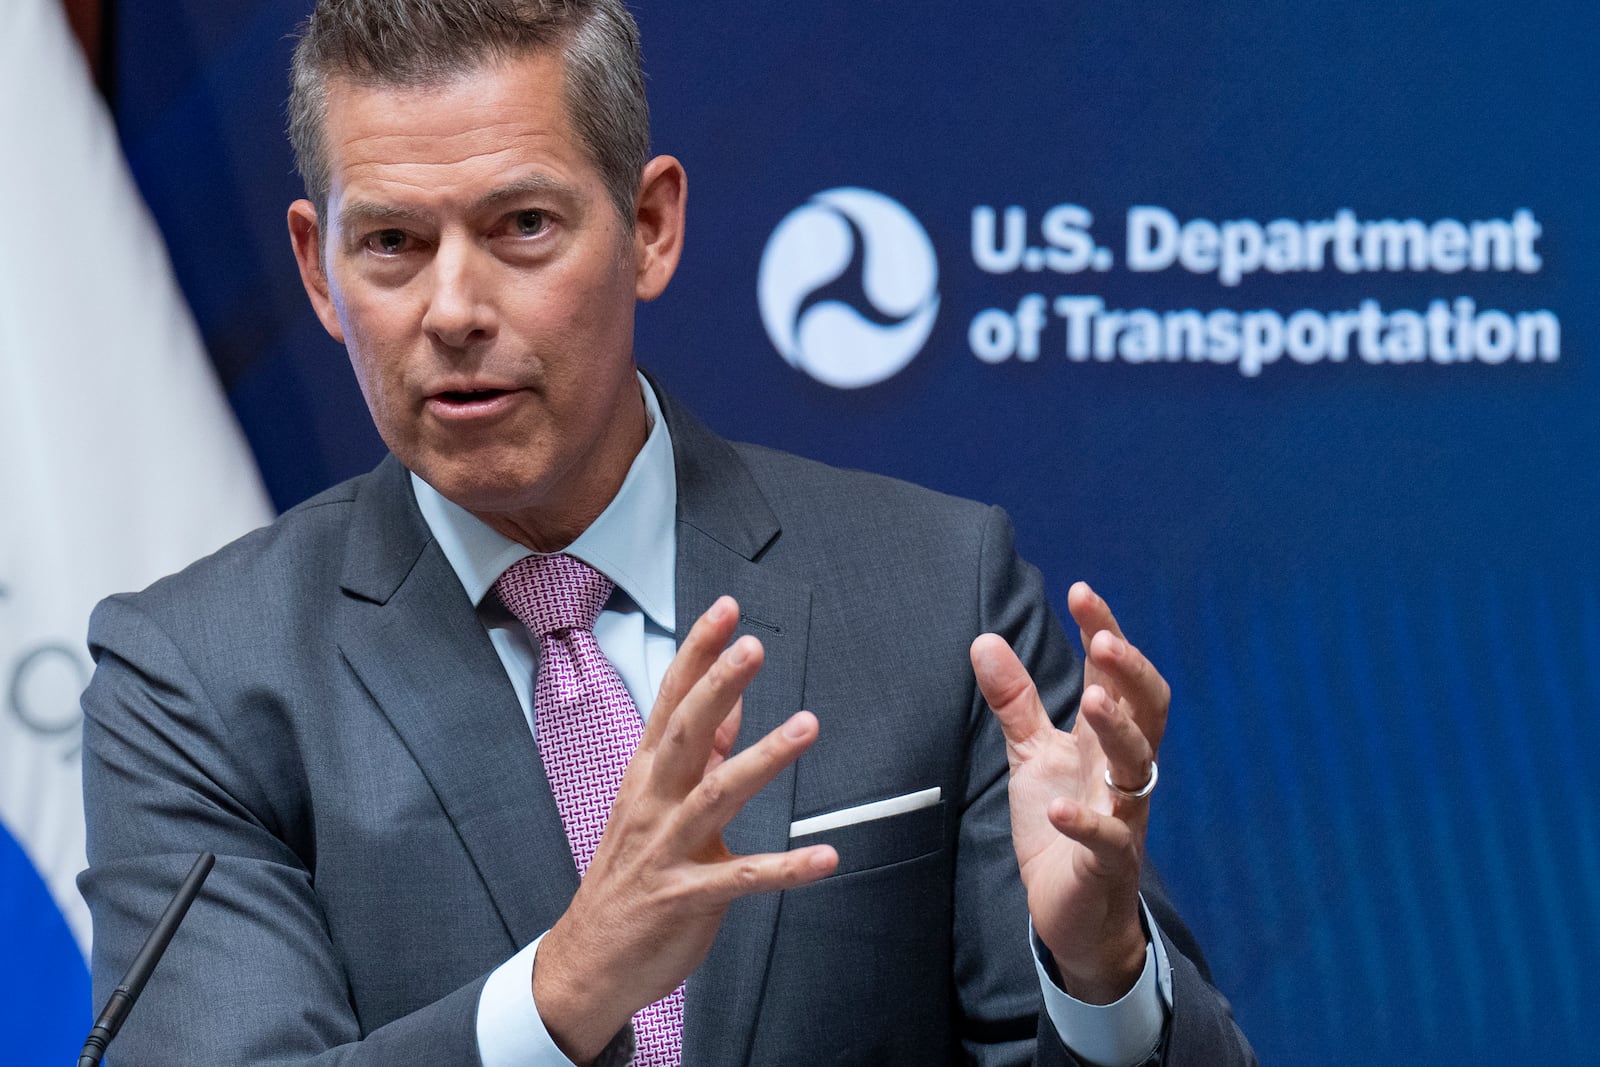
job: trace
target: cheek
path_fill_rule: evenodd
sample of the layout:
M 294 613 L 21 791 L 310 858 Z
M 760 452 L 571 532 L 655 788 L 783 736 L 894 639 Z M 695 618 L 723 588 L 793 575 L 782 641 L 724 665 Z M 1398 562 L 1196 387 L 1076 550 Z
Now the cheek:
M 597 270 L 567 286 L 562 296 L 562 304 L 570 310 L 564 326 L 578 350 L 587 352 L 588 373 L 595 374 L 602 371 L 591 362 L 604 357 L 616 357 L 619 364 L 630 363 L 635 306 L 631 275 L 626 276 L 613 265 L 607 263 L 607 269 Z
M 364 301 L 358 297 L 350 298 L 347 293 L 337 304 L 338 314 L 351 364 L 365 399 L 376 416 L 383 403 L 392 401 L 401 390 L 404 370 L 399 355 L 405 350 L 398 332 L 399 324 L 392 301 Z
M 406 434 L 404 399 L 406 395 L 401 370 L 393 356 L 377 339 L 354 331 L 347 331 L 349 335 L 347 345 L 351 366 L 368 409 L 382 437 L 388 442 Z

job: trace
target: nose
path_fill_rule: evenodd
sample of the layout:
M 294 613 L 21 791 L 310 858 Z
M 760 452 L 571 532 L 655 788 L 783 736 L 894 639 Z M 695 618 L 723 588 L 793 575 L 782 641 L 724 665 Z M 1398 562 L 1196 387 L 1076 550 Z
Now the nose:
M 493 336 L 494 317 L 489 275 L 492 269 L 485 256 L 465 240 L 441 241 L 432 264 L 433 284 L 423 322 L 423 329 L 445 346 L 459 349 Z

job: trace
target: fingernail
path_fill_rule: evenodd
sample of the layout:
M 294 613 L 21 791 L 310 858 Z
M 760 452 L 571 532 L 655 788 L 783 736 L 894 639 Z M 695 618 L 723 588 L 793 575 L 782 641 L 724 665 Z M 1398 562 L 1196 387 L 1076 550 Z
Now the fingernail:
M 806 719 L 796 716 L 790 719 L 785 725 L 783 731 L 784 736 L 792 740 L 798 740 L 804 738 L 809 728 L 809 724 Z

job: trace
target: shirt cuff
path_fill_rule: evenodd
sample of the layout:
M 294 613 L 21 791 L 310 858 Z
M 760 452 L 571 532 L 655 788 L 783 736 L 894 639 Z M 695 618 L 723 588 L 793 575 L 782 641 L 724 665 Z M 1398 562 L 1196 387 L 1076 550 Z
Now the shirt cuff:
M 1045 964 L 1049 952 L 1029 924 L 1029 935 L 1047 1014 L 1063 1043 L 1079 1059 L 1096 1067 L 1134 1067 L 1147 1061 L 1159 1045 L 1170 1006 L 1170 970 L 1165 947 L 1147 908 L 1143 913 L 1149 938 L 1144 968 L 1132 989 L 1117 1001 L 1107 1005 L 1088 1004 L 1070 996 L 1053 981 Z
M 563 1055 L 546 1030 L 532 996 L 532 978 L 535 958 L 542 935 L 489 974 L 480 994 L 476 1020 L 476 1038 L 482 1067 L 573 1067 L 572 1062 Z

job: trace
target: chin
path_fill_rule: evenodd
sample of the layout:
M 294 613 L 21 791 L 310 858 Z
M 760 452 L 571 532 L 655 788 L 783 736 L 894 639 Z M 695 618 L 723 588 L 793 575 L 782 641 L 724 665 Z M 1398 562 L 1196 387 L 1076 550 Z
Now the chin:
M 446 479 L 433 484 L 443 496 L 467 510 L 480 515 L 523 511 L 537 506 L 540 496 L 536 488 L 516 481 L 502 482 L 477 476 L 472 478 Z
M 445 497 L 460 506 L 474 512 L 494 512 L 515 510 L 532 506 L 539 500 L 542 481 L 535 472 L 500 468 L 488 457 L 459 457 L 443 462 L 425 462 L 416 466 L 406 464 Z

